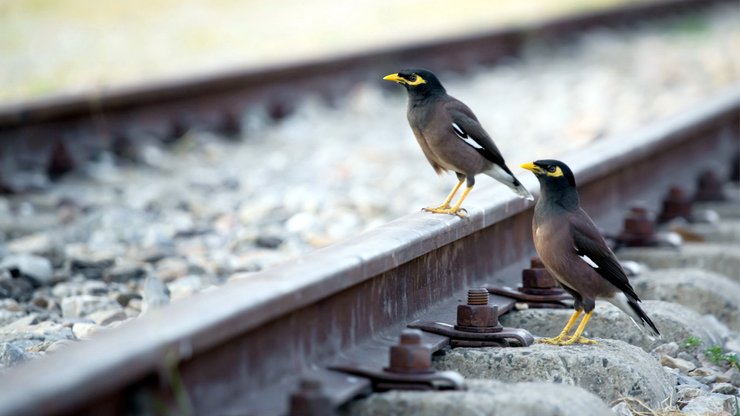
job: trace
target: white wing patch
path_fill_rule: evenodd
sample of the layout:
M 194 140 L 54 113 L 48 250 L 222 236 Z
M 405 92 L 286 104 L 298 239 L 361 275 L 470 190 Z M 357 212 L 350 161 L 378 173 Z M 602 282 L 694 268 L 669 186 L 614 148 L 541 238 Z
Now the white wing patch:
M 459 127 L 456 123 L 453 122 L 452 125 L 453 130 L 457 136 L 469 145 L 476 149 L 483 149 L 483 147 L 479 144 Z
M 580 258 L 590 266 L 593 268 L 598 269 L 599 267 L 596 263 L 591 260 L 587 255 L 579 255 Z

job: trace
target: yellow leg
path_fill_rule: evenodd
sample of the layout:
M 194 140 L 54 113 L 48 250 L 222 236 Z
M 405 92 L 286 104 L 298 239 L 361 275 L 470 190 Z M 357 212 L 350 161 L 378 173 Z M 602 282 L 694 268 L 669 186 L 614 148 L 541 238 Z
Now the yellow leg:
M 451 214 L 458 215 L 462 216 L 460 212 L 462 203 L 470 192 L 472 191 L 473 187 L 472 186 L 468 187 L 467 187 L 456 204 L 451 208 L 449 213 Z
M 582 309 L 578 309 L 572 314 L 567 323 L 563 329 L 560 334 L 553 338 L 541 338 L 536 340 L 537 343 L 541 343 L 555 345 L 560 345 L 568 338 L 568 334 L 576 322 L 583 311 Z
M 586 326 L 586 325 L 593 313 L 593 310 L 586 314 L 580 323 L 572 337 L 560 345 L 571 345 L 576 343 L 583 344 L 598 344 L 595 340 L 588 339 L 582 336 L 582 334 Z
M 437 207 L 431 208 L 423 208 L 424 211 L 436 213 L 446 213 L 450 208 L 450 203 L 461 186 L 465 180 L 464 178 L 458 182 L 449 194 L 443 203 Z

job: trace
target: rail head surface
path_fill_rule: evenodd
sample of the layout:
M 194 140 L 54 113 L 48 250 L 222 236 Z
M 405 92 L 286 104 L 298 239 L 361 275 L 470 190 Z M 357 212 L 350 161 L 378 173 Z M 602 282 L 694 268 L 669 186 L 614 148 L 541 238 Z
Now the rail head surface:
M 306 255 L 296 260 L 230 283 L 211 292 L 203 293 L 148 314 L 115 330 L 99 333 L 94 339 L 77 344 L 41 359 L 11 369 L 0 377 L 0 414 L 15 415 L 44 414 L 65 414 L 87 404 L 92 398 L 116 391 L 162 371 L 172 353 L 182 360 L 195 359 L 201 352 L 211 349 L 304 307 L 324 301 L 341 292 L 375 278 L 426 254 L 531 210 L 532 205 L 501 190 L 479 190 L 487 202 L 485 206 L 470 206 L 468 220 L 440 215 L 412 214 L 336 245 Z M 623 136 L 608 138 L 566 158 L 572 167 L 581 187 L 597 186 L 600 178 L 626 170 L 637 161 L 651 160 L 671 151 L 692 137 L 719 124 L 736 125 L 740 106 L 740 85 L 717 96 L 694 109 Z M 525 185 L 533 191 L 537 186 L 534 177 L 524 176 Z M 712 166 L 712 160 L 696 160 L 703 166 Z M 668 172 L 671 166 L 662 166 Z

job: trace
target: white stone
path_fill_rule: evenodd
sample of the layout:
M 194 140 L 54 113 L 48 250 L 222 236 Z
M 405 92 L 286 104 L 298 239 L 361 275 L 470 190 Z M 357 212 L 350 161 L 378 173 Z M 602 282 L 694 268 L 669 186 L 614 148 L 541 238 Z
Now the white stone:
M 712 386 L 711 392 L 716 393 L 730 395 L 736 395 L 738 392 L 738 388 L 729 383 L 717 383 Z
M 62 299 L 61 308 L 63 318 L 75 318 L 84 317 L 96 311 L 120 307 L 120 305 L 114 300 L 110 299 L 107 297 L 87 295 L 80 295 L 64 298 Z
M 611 410 L 614 416 L 633 416 L 633 413 L 630 408 L 628 404 L 624 402 L 620 402 L 611 408 Z
M 662 355 L 660 359 L 660 364 L 668 367 L 677 369 L 682 372 L 686 374 L 695 369 L 696 367 L 692 362 L 678 358 L 674 358 L 666 355 Z
M 681 409 L 682 413 L 694 416 L 721 415 L 734 415 L 735 397 L 727 395 L 717 394 L 700 395 L 688 402 L 688 404 Z
M 35 281 L 39 285 L 45 285 L 50 283 L 53 275 L 51 262 L 47 258 L 29 254 L 20 254 L 5 257 L 0 264 L 0 270 L 9 270 L 14 269 L 19 271 L 21 275 L 27 276 Z
M 75 323 L 72 327 L 72 331 L 77 339 L 87 339 L 91 337 L 94 333 L 98 331 L 100 327 L 94 323 L 81 322 Z
M 679 350 L 679 345 L 675 342 L 670 342 L 668 343 L 659 345 L 652 350 L 653 353 L 659 356 L 666 355 L 671 357 L 675 357 Z
M 127 319 L 127 315 L 125 313 L 122 309 L 118 308 L 118 309 L 107 310 L 97 311 L 90 314 L 86 317 L 92 320 L 98 325 L 103 326 L 108 326 L 114 322 L 123 320 Z

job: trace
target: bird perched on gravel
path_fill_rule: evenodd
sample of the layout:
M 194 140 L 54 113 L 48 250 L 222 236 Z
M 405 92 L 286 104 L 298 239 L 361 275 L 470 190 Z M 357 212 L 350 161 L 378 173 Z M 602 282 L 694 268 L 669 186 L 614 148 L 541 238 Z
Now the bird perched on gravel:
M 468 106 L 448 94 L 436 76 L 428 70 L 418 69 L 407 69 L 397 73 L 387 75 L 383 79 L 403 85 L 408 93 L 407 117 L 411 128 L 426 158 L 438 174 L 447 171 L 455 172 L 459 181 L 442 204 L 436 207 L 423 209 L 428 212 L 449 214 L 462 216 L 461 205 L 474 186 L 476 175 L 483 173 L 505 184 L 521 197 L 533 200 L 532 196 L 521 184 L 506 165 L 504 159 L 495 144 Z M 463 182 L 467 182 L 467 187 L 458 201 L 453 206 L 449 205 Z
M 540 160 L 520 165 L 533 172 L 539 181 L 541 193 L 536 204 L 532 228 L 535 248 L 545 267 L 568 293 L 573 295 L 575 311 L 560 334 L 553 338 L 541 338 L 538 342 L 557 345 L 584 344 L 597 343 L 582 336 L 585 327 L 592 315 L 596 298 L 609 301 L 628 315 L 633 321 L 646 329 L 654 336 L 659 336 L 659 331 L 639 305 L 640 300 L 631 285 L 622 267 L 608 246 L 590 217 L 580 206 L 574 176 L 567 165 L 557 160 Z M 580 315 L 586 313 L 572 337 L 568 334 Z

